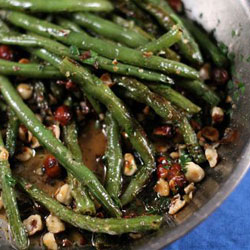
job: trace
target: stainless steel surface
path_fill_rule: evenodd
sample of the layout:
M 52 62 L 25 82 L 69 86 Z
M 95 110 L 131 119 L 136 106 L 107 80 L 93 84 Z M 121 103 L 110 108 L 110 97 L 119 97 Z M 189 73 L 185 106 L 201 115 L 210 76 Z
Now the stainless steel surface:
M 244 97 L 240 99 L 232 119 L 232 126 L 239 130 L 239 137 L 236 143 L 231 145 L 220 148 L 219 152 L 222 160 L 218 166 L 214 169 L 209 169 L 206 180 L 200 185 L 192 203 L 179 213 L 176 218 L 176 226 L 170 228 L 165 224 L 160 231 L 146 237 L 141 240 L 131 243 L 126 246 L 121 246 L 120 249 L 159 249 L 178 239 L 200 223 L 210 215 L 224 200 L 232 191 L 240 181 L 248 169 L 250 161 L 250 72 L 250 63 L 245 61 L 250 55 L 250 34 L 249 30 L 250 24 L 250 1 L 246 0 L 184 0 L 185 5 L 191 18 L 196 20 L 203 25 L 206 29 L 210 31 L 216 28 L 215 34 L 218 40 L 223 42 L 236 54 L 235 62 L 237 78 L 246 84 L 246 89 Z M 4 236 L 0 234 L 0 243 L 1 249 L 8 249 L 4 240 Z M 232 36 L 232 30 L 236 31 L 236 36 Z

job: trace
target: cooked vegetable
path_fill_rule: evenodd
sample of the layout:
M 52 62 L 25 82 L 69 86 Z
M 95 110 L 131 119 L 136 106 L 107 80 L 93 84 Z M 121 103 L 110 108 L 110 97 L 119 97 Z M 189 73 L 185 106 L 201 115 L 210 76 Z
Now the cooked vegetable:
M 163 51 L 167 51 L 167 49 L 168 49 L 180 40 L 182 36 L 182 31 L 176 27 L 175 27 L 167 33 L 155 40 L 150 42 L 143 46 L 141 48 L 142 51 L 146 51 L 151 52 L 155 54 L 163 50 Z
M 118 25 L 113 22 L 89 13 L 76 13 L 72 15 L 74 21 L 78 24 L 98 34 L 110 39 L 121 43 L 127 45 L 127 46 L 132 48 L 136 48 L 148 42 L 148 39 L 147 39 L 139 33 L 137 33 L 131 30 L 124 28 L 119 25 Z
M 127 96 L 137 101 L 144 103 L 153 108 L 155 112 L 165 120 L 168 121 L 172 121 L 175 125 L 179 127 L 184 138 L 184 140 L 192 156 L 196 162 L 201 163 L 205 161 L 205 157 L 198 142 L 196 135 L 193 130 L 188 121 L 186 117 L 179 112 L 164 98 L 158 95 L 153 92 L 146 86 L 134 79 L 124 77 L 116 79 L 117 84 L 124 88 L 128 91 Z
M 131 232 L 144 232 L 152 230 L 157 230 L 162 223 L 163 217 L 155 215 L 149 216 L 140 216 L 135 218 L 129 219 L 105 219 L 95 218 L 78 214 L 67 208 L 56 201 L 34 186 L 27 182 L 23 179 L 17 179 L 18 184 L 34 199 L 45 207 L 54 214 L 55 214 L 64 221 L 76 227 L 93 232 L 110 234 L 111 235 L 118 235 Z
M 6 148 L 9 153 L 10 157 L 13 157 L 16 149 L 16 141 L 18 134 L 19 124 L 20 124 L 18 119 L 13 111 L 11 110 L 12 109 L 8 110 L 8 120 L 9 118 L 6 134 Z
M 121 215 L 119 210 L 93 173 L 86 167 L 82 164 L 79 163 L 74 160 L 72 155 L 63 145 L 60 141 L 53 136 L 52 132 L 46 129 L 36 117 L 32 111 L 25 105 L 7 78 L 0 76 L 0 90 L 3 95 L 5 100 L 13 110 L 16 114 L 20 121 L 25 124 L 25 125 L 39 141 L 43 145 L 55 156 L 66 169 L 70 172 L 82 183 L 89 187 L 90 190 L 93 194 L 103 205 L 111 214 L 118 217 Z
M 27 10 L 33 12 L 46 12 L 50 13 L 61 12 L 66 12 L 87 11 L 94 11 L 98 12 L 107 11 L 112 11 L 113 8 L 110 2 L 105 0 L 60 0 L 46 1 L 46 3 L 42 0 L 0 0 L 0 4 L 1 8 L 3 8 L 24 11 L 22 10 Z
M 153 0 L 57 0 L 53 1 L 31 0 L 0 0 L 0 115 L 1 119 L 0 140 L 0 176 L 2 187 L 0 198 L 0 208 L 4 205 L 17 248 L 24 249 L 30 247 L 27 237 L 42 232 L 41 241 L 45 248 L 56 249 L 86 244 L 87 248 L 117 247 L 124 240 L 142 238 L 146 232 L 159 229 L 164 215 L 166 226 L 175 226 L 174 215 L 192 200 L 196 187 L 194 183 L 201 182 L 206 175 L 206 166 L 216 167 L 219 157 L 216 147 L 225 140 L 219 140 L 227 133 L 228 109 L 232 104 L 231 96 L 227 97 L 226 84 L 230 79 L 227 60 L 210 38 L 191 21 L 175 13 L 183 11 L 181 1 Z M 16 197 L 16 190 L 18 195 L 18 212 Z M 12 172 L 8 162 L 13 163 Z M 199 47 L 204 53 L 205 63 Z
M 200 46 L 204 51 L 204 52 L 210 56 L 215 64 L 216 65 L 219 67 L 222 67 L 226 65 L 227 63 L 227 59 L 222 53 L 216 45 L 210 40 L 209 36 L 196 25 L 193 22 L 186 18 L 182 17 L 182 21 L 196 39 Z
M 25 14 L 12 11 L 2 11 L 0 15 L 2 17 L 13 24 L 33 32 L 46 36 L 46 37 L 51 36 L 58 40 L 62 42 L 70 45 L 74 45 L 82 49 L 88 50 L 92 50 L 96 52 L 102 56 L 109 58 L 113 60 L 115 59 L 124 63 L 130 64 L 135 66 L 144 67 L 153 70 L 157 70 L 164 73 L 168 73 L 193 79 L 198 79 L 199 75 L 196 70 L 184 64 L 159 57 L 155 56 L 146 57 L 142 52 L 131 49 L 113 44 L 112 45 L 108 42 L 77 32 L 72 32 L 69 30 L 65 30 L 61 27 L 39 19 L 30 16 Z
M 67 56 L 85 64 L 112 72 L 118 74 L 138 77 L 143 80 L 154 81 L 159 81 L 165 83 L 173 83 L 172 79 L 163 74 L 145 69 L 133 66 L 120 63 L 115 63 L 111 60 L 104 57 L 98 56 L 95 52 L 91 51 L 80 51 L 77 47 L 73 48 L 77 51 L 73 52 L 72 53 L 71 49 L 53 40 L 35 35 L 12 35 L 10 36 L 6 33 L 0 33 L 0 42 L 4 44 L 12 45 L 16 45 L 28 47 L 32 46 L 37 47 L 42 47 L 53 53 L 55 53 L 61 56 Z M 51 78 L 60 77 L 57 71 L 53 72 L 51 66 L 46 66 L 36 65 L 32 64 L 22 65 L 12 63 L 0 62 L 0 73 L 1 71 L 1 64 L 9 67 L 2 67 L 2 74 L 11 74 L 24 76 L 28 77 L 32 77 L 47 78 L 51 73 Z M 38 67 L 36 71 L 36 66 Z M 50 69 L 52 72 L 49 72 Z
M 123 159 L 122 151 L 120 143 L 120 133 L 118 125 L 116 121 L 115 121 L 110 113 L 107 113 L 105 119 L 106 130 L 107 138 L 107 147 L 105 155 L 107 163 L 107 170 L 106 183 L 105 188 L 106 186 L 107 191 L 113 199 L 119 203 L 119 197 L 121 193 L 122 181 L 122 177 L 121 173 L 122 169 Z
M 76 204 L 76 208 L 75 210 L 84 214 L 88 214 L 91 215 L 96 213 L 95 206 L 88 193 L 87 189 L 76 180 L 72 174 L 68 173 L 68 181 L 71 187 L 71 192 L 74 198 Z M 72 123 L 68 125 L 63 127 L 64 140 L 65 140 L 67 146 L 71 152 L 74 158 L 77 162 L 82 163 L 82 154 L 81 149 L 78 143 L 78 134 L 76 129 L 76 125 L 73 121 Z
M 194 114 L 192 113 L 197 113 L 201 111 L 201 108 L 196 105 L 184 96 L 182 95 L 178 92 L 174 90 L 170 87 L 162 84 L 148 84 L 147 86 L 153 91 L 157 93 L 165 98 L 173 104 L 178 107 L 184 110 L 189 113 Z
M 52 66 L 46 66 L 38 64 L 31 63 L 27 64 L 18 63 L 12 62 L 5 60 L 0 59 L 0 74 L 8 76 L 18 76 L 30 78 L 49 79 L 58 79 L 62 78 L 61 74 L 60 73 L 57 69 Z
M 212 91 L 204 82 L 196 80 L 197 81 L 192 81 L 181 79 L 180 79 L 176 81 L 177 85 L 189 92 L 193 94 L 212 106 L 216 106 L 220 102 L 220 98 L 217 95 L 217 94 Z
M 20 249 L 27 249 L 29 245 L 29 241 L 26 232 L 25 228 L 21 220 L 17 205 L 15 188 L 15 180 L 13 179 L 9 163 L 8 161 L 9 155 L 8 151 L 5 148 L 3 141 L 1 131 L 0 133 L 0 173 L 1 177 L 2 195 L 4 206 L 6 213 L 10 226 L 11 232 L 15 241 L 16 246 Z
M 155 17 L 161 26 L 165 28 L 166 30 L 170 30 L 174 26 L 177 24 L 180 26 L 183 32 L 182 40 L 178 43 L 180 51 L 185 58 L 190 61 L 198 64 L 202 64 L 203 63 L 203 59 L 198 46 L 194 39 L 192 37 L 189 32 L 186 28 L 185 25 L 178 16 L 171 8 L 168 4 L 167 1 L 157 0 L 134 0 L 138 5 L 147 11 Z

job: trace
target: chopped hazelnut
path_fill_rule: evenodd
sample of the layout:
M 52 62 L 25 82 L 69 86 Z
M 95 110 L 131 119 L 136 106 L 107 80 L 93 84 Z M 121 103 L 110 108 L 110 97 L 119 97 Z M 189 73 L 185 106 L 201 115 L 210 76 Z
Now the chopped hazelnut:
M 71 188 L 68 184 L 65 184 L 59 188 L 56 192 L 55 198 L 61 203 L 66 204 L 64 205 L 69 205 L 71 202 L 72 201 Z
M 57 244 L 53 233 L 49 232 L 47 233 L 43 236 L 43 244 L 50 250 L 56 250 L 58 249 L 58 245 Z
M 130 176 L 134 175 L 137 170 L 137 166 L 135 162 L 134 156 L 132 154 L 128 153 L 127 152 L 124 156 L 124 175 L 129 176 Z
M 180 210 L 186 205 L 186 201 L 185 200 L 181 200 L 181 198 L 180 194 L 178 194 L 174 196 L 172 200 L 170 205 L 169 212 L 167 212 L 171 215 L 174 215 L 175 214 Z
M 205 177 L 205 173 L 203 169 L 198 165 L 193 162 L 188 162 L 186 165 L 186 171 L 185 175 L 186 179 L 190 182 L 199 182 Z
M 46 219 L 46 225 L 48 229 L 49 232 L 54 233 L 59 233 L 63 231 L 65 231 L 65 226 L 63 222 L 56 216 L 52 215 L 49 215 Z
M 156 192 L 161 196 L 169 196 L 170 192 L 170 190 L 168 182 L 166 181 L 162 178 L 160 178 L 157 182 L 157 183 L 154 188 L 155 192 Z
M 208 161 L 211 168 L 213 168 L 217 165 L 218 159 L 218 154 L 216 149 L 212 147 L 207 147 L 205 150 L 205 154 L 206 158 Z
M 23 221 L 24 226 L 26 227 L 29 236 L 36 234 L 35 233 L 42 230 L 43 228 L 43 224 L 42 219 L 40 215 L 36 214 L 37 215 L 32 215 L 28 217 L 28 218 Z

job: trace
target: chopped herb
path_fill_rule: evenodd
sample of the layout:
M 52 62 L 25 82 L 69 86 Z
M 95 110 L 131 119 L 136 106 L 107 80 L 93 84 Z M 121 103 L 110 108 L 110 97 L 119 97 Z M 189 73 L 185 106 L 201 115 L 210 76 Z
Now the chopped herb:
M 96 52 L 92 51 L 89 51 L 91 52 L 91 57 L 85 60 L 84 61 L 84 62 L 89 64 L 92 65 L 96 62 L 98 55 Z
M 182 154 L 179 159 L 179 162 L 182 168 L 182 170 L 185 174 L 186 170 L 186 167 L 187 163 L 192 161 L 191 157 L 187 154 Z
M 168 197 L 164 197 L 158 196 L 156 192 L 152 192 L 149 196 L 145 198 L 144 203 L 145 207 L 147 212 L 151 214 L 161 214 L 167 212 L 169 208 L 170 203 L 170 199 Z
M 199 17 L 202 18 L 203 18 L 203 13 L 200 13 Z
M 246 61 L 250 63 L 250 55 L 246 60 Z
M 244 55 L 241 54 L 240 56 L 240 60 L 242 63 L 244 59 Z
M 80 52 L 78 48 L 74 45 L 70 46 L 70 51 L 71 55 L 75 56 L 79 56 L 80 54 Z
M 228 53 L 228 48 L 223 42 L 219 42 L 218 45 L 219 48 L 224 55 L 227 55 Z
M 236 35 L 236 31 L 234 30 L 232 30 L 232 37 L 235 37 Z

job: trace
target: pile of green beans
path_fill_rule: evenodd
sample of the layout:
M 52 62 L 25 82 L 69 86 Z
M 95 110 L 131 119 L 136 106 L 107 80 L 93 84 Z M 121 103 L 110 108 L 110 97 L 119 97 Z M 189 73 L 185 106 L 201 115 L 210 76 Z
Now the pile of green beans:
M 15 184 L 15 180 L 13 179 L 10 167 L 8 160 L 8 152 L 5 148 L 2 136 L 0 132 L 0 175 L 2 191 L 2 197 L 7 216 L 10 226 L 11 231 L 15 241 L 16 245 L 19 249 L 27 249 L 29 245 L 29 242 L 24 225 L 22 223 L 18 209 L 16 198 L 16 193 L 14 188 Z M 8 142 L 12 139 L 8 138 Z
M 197 119 L 210 109 L 221 104 L 221 97 L 209 86 L 210 82 L 201 80 L 199 72 L 206 56 L 219 68 L 227 67 L 227 59 L 204 31 L 187 18 L 176 13 L 165 0 L 56 0 L 52 1 L 32 0 L 0 0 L 0 45 L 14 50 L 20 48 L 28 60 L 16 60 L 14 52 L 14 59 L 8 60 L 0 55 L 0 111 L 4 116 L 0 129 L 0 174 L 3 201 L 12 234 L 18 249 L 28 249 L 29 245 L 28 237 L 19 213 L 16 197 L 16 189 L 27 194 L 31 199 L 41 204 L 51 213 L 72 226 L 95 233 L 115 235 L 130 233 L 141 233 L 159 229 L 163 221 L 163 215 L 146 215 L 126 218 L 129 204 L 138 198 L 151 181 L 155 183 L 159 155 L 164 158 L 168 153 L 167 148 L 164 152 L 157 149 L 156 136 L 167 136 L 147 132 L 157 128 L 158 124 L 173 129 L 171 147 L 177 149 L 180 144 L 185 144 L 188 159 L 204 167 L 206 160 L 203 148 L 197 137 L 193 120 Z M 19 140 L 20 126 L 24 126 L 38 141 L 43 150 L 53 155 L 65 170 L 65 180 L 70 188 L 72 203 L 66 207 L 34 185 L 12 173 L 10 164 L 15 164 L 19 145 L 26 146 L 24 141 Z M 82 121 L 76 114 L 75 109 L 81 107 L 83 99 L 92 117 L 101 123 L 106 139 L 106 148 L 102 159 L 105 166 L 103 180 L 84 164 L 82 149 L 79 142 L 80 129 L 86 125 L 87 110 Z M 65 125 L 56 120 L 54 110 L 58 104 L 67 105 L 74 115 L 72 120 Z M 16 86 L 17 82 L 30 82 L 33 99 L 24 99 Z M 126 175 L 125 151 L 135 157 L 136 169 L 132 176 Z M 61 126 L 62 132 L 58 140 L 45 125 L 50 125 L 51 119 Z M 185 181 L 185 166 L 181 166 L 181 172 Z M 62 95 L 56 95 L 52 89 L 57 89 Z M 169 199 L 176 194 L 172 189 Z M 149 124 L 149 128 L 143 128 L 142 124 Z M 40 112 L 41 119 L 36 115 Z

